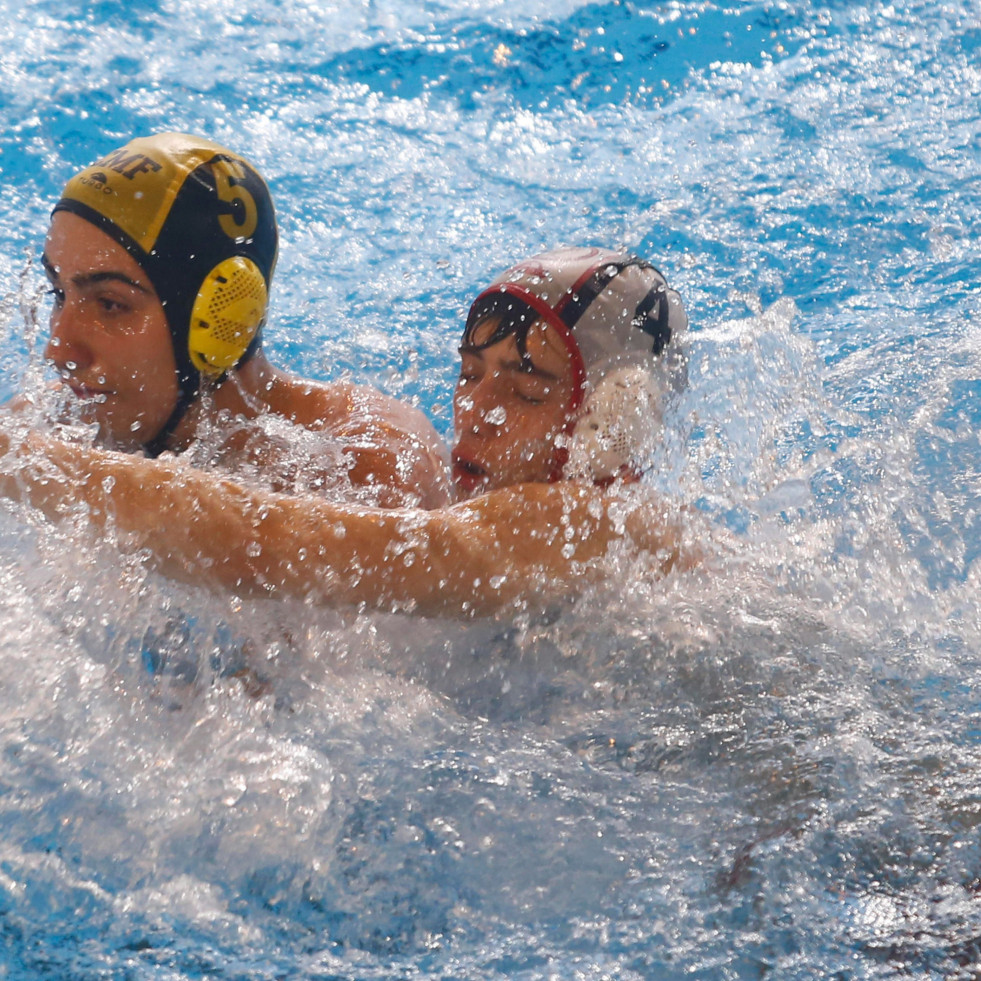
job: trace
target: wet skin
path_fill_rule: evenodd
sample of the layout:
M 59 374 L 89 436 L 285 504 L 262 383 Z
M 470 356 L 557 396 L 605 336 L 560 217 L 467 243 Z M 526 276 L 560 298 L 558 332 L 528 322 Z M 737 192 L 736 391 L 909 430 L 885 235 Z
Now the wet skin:
M 557 437 L 568 429 L 574 385 L 572 364 L 566 346 L 553 327 L 537 324 L 527 334 L 527 351 L 530 360 L 522 361 L 514 335 L 480 350 L 481 339 L 491 336 L 495 323 L 491 321 L 477 329 L 472 345 L 460 348 L 461 370 L 454 395 L 455 445 L 452 455 L 454 482 L 461 498 L 516 484 L 550 481 L 557 470 Z
M 132 256 L 108 235 L 74 214 L 59 211 L 52 217 L 42 261 L 51 284 L 53 300 L 49 340 L 44 353 L 80 401 L 80 415 L 86 421 L 99 423 L 101 439 L 118 449 L 131 450 L 152 439 L 163 427 L 177 403 L 178 388 L 171 336 L 162 305 L 148 277 Z

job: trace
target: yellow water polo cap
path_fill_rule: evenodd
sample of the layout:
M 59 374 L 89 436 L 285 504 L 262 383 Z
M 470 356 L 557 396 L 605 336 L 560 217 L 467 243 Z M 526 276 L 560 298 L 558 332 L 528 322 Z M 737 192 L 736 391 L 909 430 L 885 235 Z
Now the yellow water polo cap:
M 243 157 L 208 139 L 181 133 L 162 133 L 132 140 L 71 177 L 53 211 L 71 211 L 108 234 L 135 258 L 151 281 L 162 304 L 172 335 L 180 395 L 172 418 L 150 442 L 163 444 L 200 390 L 201 376 L 218 378 L 250 357 L 259 348 L 278 247 L 275 212 L 267 185 L 256 169 Z

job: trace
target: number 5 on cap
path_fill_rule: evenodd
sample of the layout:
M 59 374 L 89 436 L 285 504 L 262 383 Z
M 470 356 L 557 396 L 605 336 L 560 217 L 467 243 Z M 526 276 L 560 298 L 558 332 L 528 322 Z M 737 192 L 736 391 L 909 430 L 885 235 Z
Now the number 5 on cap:
M 218 219 L 223 232 L 233 239 L 248 239 L 256 231 L 258 215 L 255 200 L 241 183 L 231 183 L 244 181 L 246 177 L 245 170 L 239 162 L 227 159 L 219 159 L 212 163 L 216 191 L 220 200 L 233 206 L 233 214 L 222 214 Z M 239 222 L 235 221 L 235 213 L 241 214 L 243 219 Z M 241 210 L 234 207 L 236 201 L 241 203 Z

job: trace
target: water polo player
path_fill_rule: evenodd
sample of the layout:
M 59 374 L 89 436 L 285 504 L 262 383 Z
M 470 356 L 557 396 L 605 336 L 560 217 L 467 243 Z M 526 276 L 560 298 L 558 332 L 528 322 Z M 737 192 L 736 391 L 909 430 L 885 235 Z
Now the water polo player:
M 234 420 L 235 441 L 256 447 L 242 432 L 241 422 L 271 412 L 301 426 L 337 436 L 353 482 L 374 487 L 381 503 L 443 504 L 447 495 L 442 444 L 423 414 L 368 387 L 339 382 L 324 384 L 294 377 L 272 366 L 262 351 L 262 337 L 278 246 L 276 218 L 268 187 L 258 171 L 243 157 L 204 138 L 176 133 L 165 133 L 132 140 L 78 173 L 68 183 L 53 212 L 42 260 L 55 296 L 46 355 L 77 399 L 75 407 L 83 420 L 98 424 L 100 438 L 107 447 L 156 453 L 187 449 L 204 421 Z
M 512 268 L 477 298 L 463 335 L 461 375 L 455 398 L 454 478 L 464 500 L 434 510 L 365 508 L 309 496 L 271 495 L 162 460 L 141 459 L 36 436 L 1 459 L 0 494 L 26 498 L 52 516 L 82 499 L 94 525 L 115 524 L 171 574 L 239 593 L 297 597 L 315 605 L 359 605 L 437 615 L 470 616 L 538 604 L 608 574 L 607 556 L 622 550 L 645 557 L 653 576 L 692 559 L 683 547 L 679 516 L 637 478 L 645 466 L 663 395 L 684 376 L 679 341 L 687 320 L 680 300 L 655 269 L 628 253 L 599 250 L 561 250 L 537 256 Z
M 688 322 L 681 300 L 652 265 L 627 252 L 569 247 L 533 257 L 506 271 L 478 296 L 471 308 L 460 349 L 462 365 L 455 401 L 456 446 L 453 452 L 454 480 L 466 495 L 516 483 L 576 477 L 603 482 L 619 477 L 635 478 L 645 469 L 657 436 L 664 397 L 685 379 L 685 366 L 679 339 Z

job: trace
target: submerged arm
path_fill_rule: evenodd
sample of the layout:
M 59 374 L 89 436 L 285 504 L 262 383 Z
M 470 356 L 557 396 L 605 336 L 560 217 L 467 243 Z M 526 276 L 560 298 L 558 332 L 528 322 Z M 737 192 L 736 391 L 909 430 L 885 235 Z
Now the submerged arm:
M 630 533 L 613 522 L 598 490 L 574 485 L 522 485 L 444 509 L 390 511 L 339 504 L 307 496 L 283 496 L 248 489 L 229 479 L 189 468 L 174 460 L 144 460 L 34 435 L 14 466 L 8 454 L 0 472 L 0 495 L 25 499 L 55 519 L 86 504 L 86 520 L 100 528 L 110 524 L 127 535 L 134 547 L 147 549 L 164 572 L 193 582 L 255 594 L 298 597 L 329 605 L 363 604 L 381 609 L 408 609 L 425 614 L 465 616 L 490 613 L 517 601 L 559 594 L 592 573 L 611 543 Z M 651 521 L 647 515 L 644 548 L 659 553 L 662 567 L 669 567 L 678 555 L 673 530 L 662 520 Z

